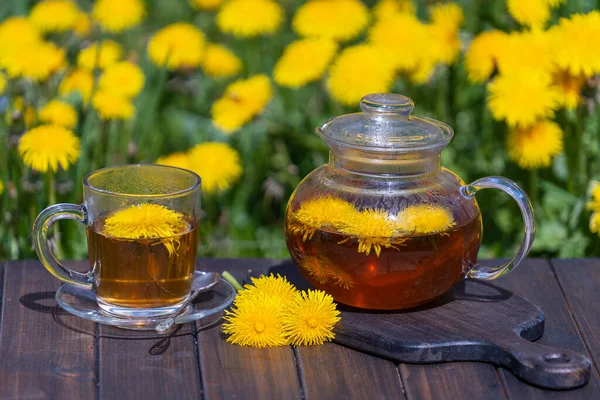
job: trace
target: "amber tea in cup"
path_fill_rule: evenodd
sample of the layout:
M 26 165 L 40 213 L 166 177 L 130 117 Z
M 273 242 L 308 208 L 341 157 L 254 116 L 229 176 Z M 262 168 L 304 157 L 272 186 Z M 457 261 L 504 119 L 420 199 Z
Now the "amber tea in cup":
M 84 201 L 82 205 L 62 204 L 51 206 L 40 213 L 34 225 L 35 247 L 42 263 L 56 277 L 69 284 L 93 290 L 100 310 L 104 313 L 117 317 L 147 318 L 167 315 L 177 311 L 190 294 L 197 251 L 197 232 L 201 188 L 199 175 L 187 170 L 159 165 L 125 165 L 105 168 L 92 173 L 83 179 Z M 90 266 L 90 272 L 81 273 L 67 269 L 53 256 L 47 241 L 48 227 L 57 219 L 76 219 L 86 225 Z

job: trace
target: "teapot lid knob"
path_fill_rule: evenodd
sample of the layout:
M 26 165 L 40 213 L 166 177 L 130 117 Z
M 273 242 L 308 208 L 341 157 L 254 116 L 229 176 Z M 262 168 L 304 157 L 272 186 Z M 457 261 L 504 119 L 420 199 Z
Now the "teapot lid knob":
M 363 97 L 360 102 L 360 107 L 363 112 L 368 113 L 392 113 L 398 115 L 403 115 L 407 116 L 411 114 L 414 108 L 414 102 L 409 98 L 403 95 L 387 93 L 375 93 L 373 94 L 369 94 Z

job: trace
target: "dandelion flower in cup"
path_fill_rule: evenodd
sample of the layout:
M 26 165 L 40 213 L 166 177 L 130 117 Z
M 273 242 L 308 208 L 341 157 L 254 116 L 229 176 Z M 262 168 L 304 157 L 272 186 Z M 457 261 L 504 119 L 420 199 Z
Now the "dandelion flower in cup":
M 562 106 L 568 109 L 575 109 L 582 101 L 582 90 L 586 82 L 586 77 L 583 75 L 574 76 L 566 71 L 562 71 L 558 70 L 553 75 L 553 85 L 560 91 L 560 99 L 559 101 Z
M 154 34 L 149 41 L 147 49 L 148 55 L 151 61 L 160 68 L 166 65 L 169 70 L 184 69 L 191 69 L 199 67 L 204 56 L 206 43 L 204 34 L 198 28 L 191 24 L 179 22 L 181 23 L 174 23 L 165 27 Z
M 155 164 L 167 165 L 185 169 L 191 169 L 191 162 L 190 158 L 188 154 L 183 152 L 177 152 L 158 158 L 155 162 Z
M 87 38 L 91 30 L 91 22 L 90 18 L 87 14 L 83 12 L 79 12 L 75 20 L 74 24 L 73 29 L 76 35 L 81 38 Z
M 411 205 L 400 211 L 397 217 L 397 228 L 403 232 L 411 234 L 415 233 L 420 234 L 425 234 L 443 231 L 451 227 L 455 226 L 453 216 L 450 210 L 440 205 L 430 204 L 420 204 L 418 205 Z
M 96 68 L 104 69 L 120 60 L 122 56 L 122 48 L 117 42 L 110 40 L 103 40 L 99 47 L 97 42 L 86 48 L 81 50 L 77 58 L 77 65 L 82 68 L 92 71 Z
M 0 66 L 4 67 L 8 75 L 13 78 L 26 78 L 35 81 L 44 81 L 57 72 L 65 66 L 65 50 L 57 47 L 54 43 L 48 42 L 39 42 L 20 49 L 15 48 L 5 53 L 3 57 L 0 57 Z
M 563 70 L 567 71 L 574 76 L 582 75 L 589 77 L 596 73 L 600 73 L 600 11 L 593 11 L 587 14 L 576 14 L 571 16 L 570 19 L 561 18 L 558 25 L 554 26 L 550 31 L 554 45 L 552 49 L 557 65 Z
M 319 80 L 324 74 L 336 53 L 337 49 L 337 44 L 333 40 L 322 38 L 309 38 L 296 41 L 289 44 L 284 50 L 283 54 L 275 66 L 273 73 L 275 81 L 281 86 L 296 88 L 300 87 L 310 82 Z
M 73 129 L 76 127 L 78 118 L 77 111 L 69 104 L 59 100 L 52 100 L 40 109 L 38 117 L 41 122 L 52 125 L 62 126 L 69 129 Z
M 354 217 L 358 211 L 347 201 L 329 196 L 303 201 L 299 208 L 292 214 L 295 221 L 291 221 L 289 230 L 293 233 L 301 232 L 303 235 L 303 241 L 312 238 L 316 229 L 324 228 L 328 228 L 338 229 L 345 225 L 346 221 Z
M 93 73 L 88 70 L 80 68 L 77 68 L 68 74 L 62 81 L 59 87 L 59 94 L 64 95 L 68 95 L 74 93 L 79 93 L 85 103 L 87 103 L 92 91 L 94 83 Z
M 234 82 L 227 87 L 223 96 L 213 103 L 211 110 L 213 124 L 219 129 L 228 134 L 233 132 L 247 123 L 251 120 L 263 110 L 272 98 L 273 93 L 269 78 L 264 75 L 256 75 L 247 79 L 241 79 Z
M 30 12 L 30 19 L 42 32 L 62 32 L 70 30 L 74 28 L 75 22 L 79 12 L 77 5 L 72 0 L 46 0 L 38 3 L 33 6 Z
M 345 48 L 334 62 L 329 71 L 329 77 L 327 81 L 327 89 L 334 99 L 345 105 L 356 106 L 364 95 L 371 93 L 385 93 L 390 91 L 395 77 L 394 65 L 389 62 L 389 55 L 374 46 L 362 44 Z
M 539 119 L 553 117 L 555 108 L 559 107 L 560 93 L 551 83 L 549 75 L 537 73 L 538 72 L 525 70 L 518 73 L 502 74 L 488 84 L 488 106 L 495 120 L 505 120 L 511 127 L 527 127 Z
M 255 296 L 260 293 L 275 299 L 285 306 L 292 300 L 297 291 L 295 287 L 284 277 L 278 274 L 276 276 L 271 274 L 268 276 L 262 275 L 258 278 L 251 278 L 252 284 L 248 284 L 244 285 L 244 290 L 239 291 L 236 298 L 236 303 L 240 304 L 245 301 L 252 301 L 253 296 Z
M 312 0 L 304 4 L 298 8 L 292 22 L 293 30 L 299 35 L 305 37 L 316 37 L 329 39 L 342 42 L 350 41 L 360 35 L 367 25 L 369 20 L 369 10 L 360 0 L 330 0 L 326 1 Z
M 145 16 L 146 12 L 143 0 L 96 0 L 92 10 L 93 19 L 99 22 L 102 28 L 108 32 L 117 33 L 133 27 L 139 25 Z
M 92 105 L 99 115 L 102 120 L 126 120 L 132 118 L 135 111 L 135 108 L 130 99 L 126 97 L 104 90 L 97 90 L 92 99 Z
M 502 31 L 496 30 L 484 32 L 475 37 L 467 51 L 465 57 L 465 64 L 468 74 L 469 80 L 473 82 L 480 83 L 485 82 L 492 74 L 498 63 L 498 59 L 507 53 L 508 44 L 508 34 Z
M 332 296 L 322 291 L 316 290 L 308 290 L 296 294 L 294 299 L 290 306 L 286 309 L 283 320 L 285 333 L 289 343 L 295 346 L 304 345 L 320 345 L 327 341 L 331 341 L 335 336 L 333 329 L 335 325 L 340 319 L 340 313 L 337 309 Z
M 145 79 L 144 75 L 140 67 L 128 61 L 121 61 L 106 68 L 99 80 L 98 85 L 99 89 L 118 95 L 129 98 L 137 96 L 143 88 Z
M 346 222 L 346 226 L 340 227 L 340 232 L 352 237 L 339 242 L 344 243 L 353 238 L 358 239 L 358 252 L 369 255 L 373 249 L 378 258 L 381 252 L 382 247 L 387 248 L 393 248 L 397 249 L 397 245 L 403 245 L 406 239 L 396 238 L 397 229 L 395 221 L 388 214 L 385 210 L 377 209 L 366 209 L 356 214 Z
M 56 172 L 59 167 L 66 170 L 79 158 L 80 152 L 80 142 L 73 132 L 63 127 L 54 125 L 41 125 L 26 132 L 20 139 L 18 147 L 18 151 L 25 164 L 33 169 L 44 173 L 48 171 Z
M 321 284 L 327 283 L 330 276 L 330 272 L 331 262 L 325 257 L 321 255 L 317 255 L 313 256 L 305 254 L 303 254 L 298 257 L 298 264 L 300 268 L 305 270 L 314 280 Z
M 508 135 L 506 144 L 509 158 L 516 162 L 521 168 L 528 169 L 534 169 L 550 166 L 552 158 L 560 153 L 563 148 L 563 133 L 559 125 L 552 121 L 542 120 L 526 128 L 515 128 Z
M 230 0 L 221 7 L 216 17 L 216 21 L 217 25 L 222 32 L 231 34 L 239 38 L 247 38 L 271 34 L 278 30 L 282 23 L 284 18 L 284 13 L 282 8 L 277 2 L 270 0 Z
M 408 14 L 415 15 L 416 11 L 413 2 L 410 0 L 379 0 L 375 6 L 373 10 L 374 19 L 379 20 L 387 18 L 396 14 Z
M 203 10 L 209 10 L 207 11 L 215 10 L 222 4 L 223 0 L 189 0 L 190 5 L 194 8 L 196 9 Z
M 226 342 L 242 346 L 249 346 L 262 348 L 266 347 L 281 346 L 288 344 L 283 333 L 283 305 L 279 299 L 270 296 L 263 293 L 258 293 L 252 297 L 251 301 L 235 302 L 230 311 L 225 309 L 223 332 L 229 335 L 226 339 Z
M 210 76 L 218 78 L 225 77 L 229 77 L 237 74 L 242 69 L 242 61 L 236 56 L 234 52 L 222 45 L 216 44 L 209 44 L 206 48 L 204 58 L 201 64 L 204 72 Z
M 239 153 L 234 149 L 225 143 L 211 142 L 207 142 L 198 145 L 191 149 L 188 154 L 191 163 L 190 169 L 198 174 L 202 180 L 202 187 L 203 193 L 210 194 L 228 189 L 239 179 L 242 174 L 242 167 Z

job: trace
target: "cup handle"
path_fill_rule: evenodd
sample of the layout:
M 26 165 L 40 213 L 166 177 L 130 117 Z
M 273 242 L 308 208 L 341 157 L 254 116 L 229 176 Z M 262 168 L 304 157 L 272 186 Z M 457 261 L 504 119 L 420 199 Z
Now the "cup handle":
M 43 210 L 36 219 L 33 226 L 33 232 L 34 246 L 37 254 L 44 267 L 54 276 L 62 281 L 75 286 L 89 290 L 93 289 L 93 277 L 91 271 L 84 273 L 73 271 L 61 264 L 50 249 L 48 238 L 48 232 L 51 225 L 56 221 L 63 219 L 73 219 L 85 224 L 87 224 L 87 212 L 84 205 L 78 205 L 65 203 L 50 206 Z
M 497 278 L 508 273 L 521 263 L 530 251 L 535 235 L 535 226 L 533 209 L 529 198 L 522 188 L 513 181 L 504 177 L 492 176 L 479 179 L 470 184 L 461 187 L 461 192 L 466 198 L 471 199 L 480 189 L 491 188 L 499 189 L 510 195 L 517 203 L 522 213 L 524 224 L 524 237 L 520 247 L 517 253 L 508 263 L 495 267 L 487 267 L 477 264 L 472 267 L 468 274 L 470 278 L 489 280 Z

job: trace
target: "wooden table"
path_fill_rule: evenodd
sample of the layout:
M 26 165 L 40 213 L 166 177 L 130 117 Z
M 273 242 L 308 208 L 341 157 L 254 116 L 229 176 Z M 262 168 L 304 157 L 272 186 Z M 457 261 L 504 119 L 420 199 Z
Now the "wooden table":
M 54 293 L 60 284 L 36 261 L 11 261 L 0 267 L 0 300 L 2 308 L 0 323 L 0 399 L 130 399 L 234 399 L 394 399 L 544 399 L 567 398 L 592 400 L 600 398 L 600 259 L 554 260 L 529 259 L 514 272 L 493 283 L 522 295 L 542 308 L 546 316 L 546 332 L 539 342 L 580 352 L 594 360 L 589 384 L 583 388 L 563 392 L 543 390 L 523 383 L 506 370 L 486 364 L 469 362 L 426 365 L 395 364 L 391 362 L 332 343 L 314 347 L 282 347 L 265 349 L 243 348 L 225 343 L 219 325 L 208 326 L 188 324 L 171 336 L 162 337 L 152 333 L 137 333 L 100 325 L 68 315 L 55 304 Z M 290 261 L 278 262 L 272 260 L 244 259 L 228 260 L 198 260 L 199 268 L 207 270 L 228 270 L 239 279 L 247 279 L 249 273 L 297 273 Z M 69 265 L 85 271 L 88 262 L 73 262 Z

